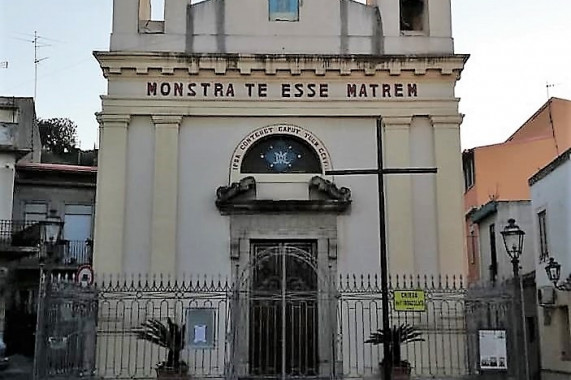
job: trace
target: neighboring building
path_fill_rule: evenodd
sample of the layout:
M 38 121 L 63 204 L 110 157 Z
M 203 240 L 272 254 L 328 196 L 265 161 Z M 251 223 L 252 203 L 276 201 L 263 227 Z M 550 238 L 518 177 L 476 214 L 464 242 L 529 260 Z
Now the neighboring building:
M 302 373 L 320 377 L 332 377 L 335 371 L 329 338 L 336 334 L 335 314 L 325 302 L 341 273 L 380 274 L 378 189 L 376 175 L 331 175 L 334 170 L 377 168 L 376 126 L 380 126 L 385 168 L 437 168 L 437 174 L 386 175 L 385 189 L 389 271 L 393 274 L 459 275 L 465 271 L 462 225 L 462 181 L 458 102 L 454 89 L 468 56 L 454 54 L 451 26 L 451 0 L 429 1 L 377 0 L 367 5 L 348 0 L 247 0 L 235 1 L 209 0 L 193 4 L 177 0 L 165 1 L 164 20 L 150 20 L 150 0 L 114 0 L 113 26 L 109 51 L 94 53 L 108 82 L 108 93 L 102 97 L 101 127 L 94 254 L 95 273 L 162 274 L 167 278 L 212 275 L 229 278 L 235 284 L 251 283 L 251 295 L 266 291 L 275 296 L 291 286 L 307 291 L 308 300 L 277 297 L 282 307 L 256 302 L 253 296 L 232 312 L 232 328 L 241 344 L 231 362 L 238 376 L 262 376 L 285 371 L 284 363 L 256 362 L 253 346 L 265 349 L 278 342 L 271 338 L 295 329 L 293 324 L 304 319 L 311 333 L 296 335 L 296 345 L 308 350 L 308 357 L 318 357 Z M 302 360 L 300 353 L 292 355 L 288 375 L 294 375 Z M 264 308 L 260 318 L 236 319 L 258 306 Z M 274 325 L 269 308 L 277 307 L 284 324 Z M 285 316 L 285 303 L 293 306 L 293 316 Z M 224 347 L 225 333 L 221 333 L 215 346 Z M 263 327 L 277 335 L 253 334 Z M 287 341 L 275 349 L 285 354 Z M 378 367 L 378 362 L 365 364 L 371 369 Z M 203 370 L 197 359 L 196 373 Z
M 14 185 L 16 163 L 20 161 L 39 162 L 40 158 L 41 146 L 36 120 L 34 103 L 33 98 L 0 97 L 0 340 L 4 332 L 5 296 L 8 286 L 7 282 L 8 276 L 8 267 L 11 263 L 36 252 L 35 248 L 16 246 L 12 244 L 12 239 L 18 231 L 18 227 L 14 228 L 11 220 L 12 216 Z
M 551 98 L 505 142 L 498 144 L 478 147 L 464 151 L 463 158 L 464 179 L 465 183 L 464 206 L 466 219 L 465 230 L 467 241 L 468 271 L 469 281 L 476 281 L 487 276 L 482 276 L 488 269 L 480 264 L 479 243 L 482 239 L 477 235 L 478 227 L 472 225 L 471 218 L 472 213 L 492 201 L 530 201 L 530 191 L 527 181 L 538 169 L 544 166 L 560 153 L 571 147 L 571 101 L 557 98 Z
M 533 233 L 534 223 L 532 217 L 530 201 L 491 201 L 469 215 L 479 241 L 480 282 L 500 287 L 504 286 L 513 291 L 513 281 L 505 281 L 513 276 L 513 268 L 511 260 L 507 253 L 501 232 L 508 224 L 509 219 L 514 218 L 517 224 L 525 233 L 523 248 L 520 260 L 520 273 L 522 277 L 523 303 L 527 343 L 528 367 L 531 378 L 537 378 L 540 368 L 540 350 L 538 336 L 537 290 L 535 281 L 536 251 L 535 234 Z M 509 320 L 514 323 L 513 316 L 509 315 Z M 520 352 L 520 356 L 524 353 Z
M 530 178 L 529 183 L 531 189 L 532 209 L 536 247 L 537 284 L 539 291 L 539 325 L 540 329 L 542 380 L 569 379 L 571 375 L 571 326 L 570 322 L 571 294 L 571 284 L 568 279 L 571 273 L 571 149 L 568 149 Z M 545 269 L 551 257 L 561 265 L 561 283 L 568 281 L 564 289 L 554 289 L 553 284 L 549 281 Z
M 14 189 L 13 213 L 11 220 L 2 222 L 3 251 L 20 250 L 28 253 L 26 257 L 21 257 L 9 266 L 9 284 L 7 288 L 6 323 L 5 341 L 11 354 L 18 353 L 28 355 L 33 354 L 40 271 L 40 262 L 54 274 L 75 274 L 79 266 L 92 263 L 91 247 L 92 243 L 97 168 L 91 167 L 23 162 L 17 164 Z M 59 218 L 64 223 L 60 239 L 53 248 L 47 251 L 41 223 L 49 216 Z
M 535 271 L 535 241 L 534 236 L 531 232 L 533 228 L 533 221 L 531 217 L 531 201 L 491 201 L 470 215 L 470 220 L 478 230 L 480 266 L 481 266 L 480 280 L 485 282 L 496 283 L 513 276 L 512 263 L 506 251 L 501 233 L 510 218 L 515 219 L 518 226 L 526 233 L 520 263 L 520 272 L 524 275 Z
M 11 220 L 15 170 L 14 165 L 20 160 L 35 162 L 40 162 L 41 143 L 36 122 L 34 102 L 32 98 L 0 97 L 0 220 Z

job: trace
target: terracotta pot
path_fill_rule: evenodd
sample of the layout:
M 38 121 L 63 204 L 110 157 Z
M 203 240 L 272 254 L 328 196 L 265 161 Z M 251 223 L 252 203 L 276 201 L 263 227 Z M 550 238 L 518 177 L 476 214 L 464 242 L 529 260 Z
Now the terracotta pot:
M 393 369 L 392 367 L 393 380 L 408 380 L 410 379 L 411 369 L 410 367 L 394 367 Z
M 169 368 L 158 368 L 156 369 L 157 375 L 157 379 L 180 380 L 190 380 L 191 376 L 190 375 L 186 373 L 187 369 L 182 368 L 179 370 L 177 370 Z
M 410 375 L 411 373 L 411 367 L 409 366 L 393 366 L 392 369 L 392 379 L 395 380 L 408 380 L 412 377 Z M 384 377 L 383 373 L 383 367 L 381 364 L 379 367 L 381 375 L 381 379 L 385 378 Z

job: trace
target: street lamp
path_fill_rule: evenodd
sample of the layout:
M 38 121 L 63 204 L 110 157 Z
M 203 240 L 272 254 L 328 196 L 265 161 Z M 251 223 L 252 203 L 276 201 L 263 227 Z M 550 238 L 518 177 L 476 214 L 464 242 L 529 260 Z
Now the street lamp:
M 559 290 L 567 291 L 571 291 L 571 276 L 566 279 L 562 284 L 558 284 L 561 274 L 561 265 L 555 259 L 551 257 L 548 264 L 545 268 L 548 278 L 553 283 L 555 288 Z
M 516 296 L 514 300 L 514 309 L 515 315 L 520 315 L 521 319 L 517 325 L 519 325 L 517 331 L 521 332 L 523 336 L 524 359 L 525 365 L 525 379 L 529 379 L 528 347 L 527 344 L 527 332 L 525 328 L 525 313 L 522 279 L 519 275 L 519 259 L 522 253 L 523 247 L 523 242 L 525 234 L 516 223 L 514 218 L 509 218 L 508 223 L 501 232 L 503 239 L 506 252 L 511 260 L 514 279 L 514 285 Z M 521 374 L 522 368 L 518 365 L 518 378 L 522 378 Z M 516 340 L 519 340 L 518 333 L 515 333 Z
M 51 285 L 51 265 L 53 260 L 52 256 L 54 248 L 60 243 L 60 236 L 64 224 L 54 211 L 50 211 L 50 215 L 44 220 L 39 222 L 40 228 L 40 247 L 39 265 L 40 273 L 39 294 L 37 308 L 36 331 L 35 347 L 33 369 L 35 379 L 40 378 L 46 368 L 44 361 L 46 342 L 45 332 L 46 328 L 45 313 L 50 310 L 49 301 L 49 296 Z M 44 260 L 46 265 L 44 274 Z
M 51 248 L 58 244 L 60 237 L 62 229 L 64 223 L 62 222 L 60 217 L 56 215 L 52 212 L 45 220 L 39 222 L 41 229 L 41 241 L 42 245 Z
M 521 230 L 519 226 L 515 223 L 515 219 L 511 218 L 508 221 L 508 225 L 504 227 L 503 231 L 501 231 L 506 251 L 508 255 L 511 259 L 513 272 L 515 278 L 519 278 L 519 258 L 521 255 L 523 247 L 523 241 L 525 232 Z

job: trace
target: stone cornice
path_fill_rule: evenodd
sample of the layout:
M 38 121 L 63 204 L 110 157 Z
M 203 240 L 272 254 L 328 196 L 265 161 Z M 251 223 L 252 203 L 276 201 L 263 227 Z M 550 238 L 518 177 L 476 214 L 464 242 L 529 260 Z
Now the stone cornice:
M 381 72 L 397 77 L 406 71 L 415 75 L 424 75 L 429 71 L 435 71 L 447 76 L 454 75 L 458 78 L 469 56 L 452 54 L 446 55 L 385 55 L 381 56 L 373 55 L 348 55 L 344 56 L 308 55 L 262 55 L 216 54 L 192 55 L 182 53 L 104 52 L 93 52 L 99 62 L 105 77 L 120 75 L 130 71 L 138 75 L 147 75 L 158 72 L 160 75 L 171 76 L 181 72 L 186 72 L 191 75 L 195 75 L 202 71 L 207 71 L 219 75 L 236 72 L 242 75 L 250 75 L 255 72 L 262 72 L 268 75 L 274 75 L 278 72 L 284 72 L 294 75 L 300 75 L 304 72 L 309 72 L 319 76 L 324 75 L 328 72 L 333 72 L 343 76 L 350 75 L 354 72 L 360 72 L 371 76 Z
M 433 125 L 436 127 L 443 125 L 459 125 L 462 123 L 464 115 L 460 114 L 456 114 L 458 115 L 440 115 L 436 116 L 432 115 L 431 118 Z
M 96 114 L 96 119 L 100 125 L 104 124 L 108 126 L 112 124 L 116 126 L 128 127 L 127 126 L 130 121 L 131 116 L 127 114 L 115 114 L 101 113 L 101 112 Z
M 408 116 L 386 117 L 386 116 L 381 118 L 385 126 L 389 128 L 394 127 L 399 128 L 396 126 L 410 126 L 412 120 L 412 116 Z
M 182 120 L 183 116 L 181 115 L 151 115 L 154 124 L 157 125 L 168 125 L 179 126 Z

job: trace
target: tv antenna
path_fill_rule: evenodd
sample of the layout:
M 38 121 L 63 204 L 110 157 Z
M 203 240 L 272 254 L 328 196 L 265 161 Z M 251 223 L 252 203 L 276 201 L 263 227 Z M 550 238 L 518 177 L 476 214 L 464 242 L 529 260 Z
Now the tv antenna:
M 48 59 L 48 57 L 38 58 L 38 50 L 39 48 L 48 46 L 50 45 L 41 45 L 37 42 L 42 37 L 37 34 L 37 31 L 34 31 L 34 38 L 32 42 L 34 43 L 34 100 L 37 104 L 37 80 L 38 66 L 41 61 Z
M 553 88 L 559 84 L 560 83 L 552 83 L 546 82 L 546 86 L 547 100 L 551 99 L 550 98 L 550 88 Z

